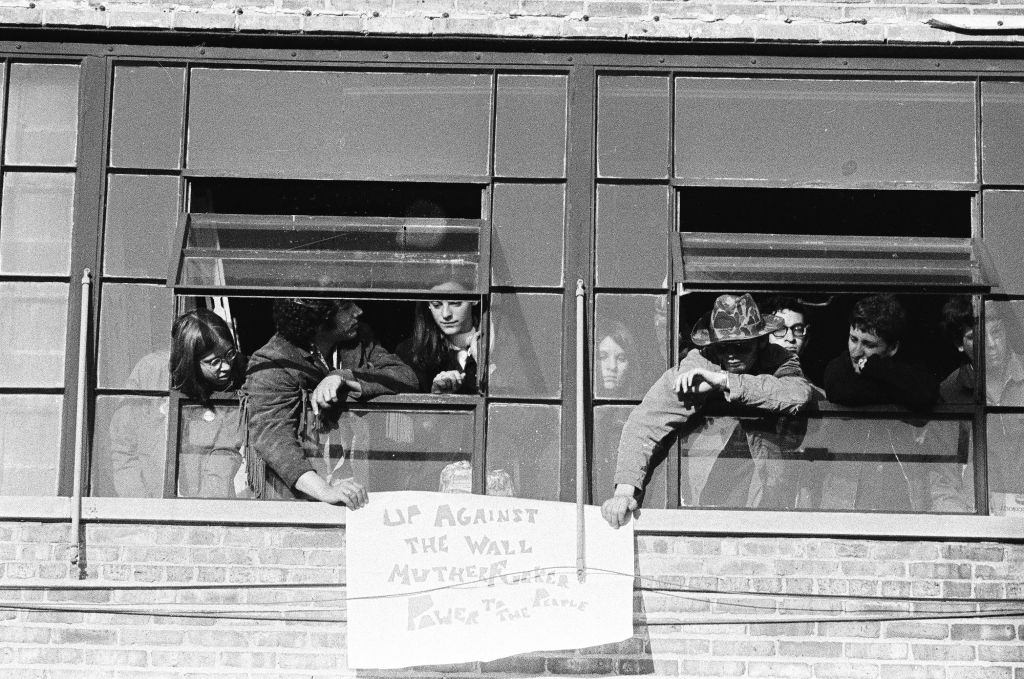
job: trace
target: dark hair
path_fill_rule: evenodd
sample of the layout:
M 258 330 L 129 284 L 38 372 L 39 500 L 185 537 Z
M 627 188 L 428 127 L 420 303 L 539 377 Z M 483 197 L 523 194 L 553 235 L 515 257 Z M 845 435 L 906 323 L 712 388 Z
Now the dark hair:
M 595 334 L 595 366 L 596 370 L 595 381 L 596 392 L 605 395 L 615 394 L 628 397 L 636 395 L 640 356 L 634 335 L 626 325 L 618 321 L 607 321 L 600 326 Z M 619 389 L 613 392 L 604 389 L 600 375 L 599 357 L 600 345 L 606 338 L 610 338 L 622 349 L 626 356 L 629 364 Z
M 964 333 L 969 329 L 974 329 L 975 317 L 972 303 L 969 296 L 954 296 L 949 299 L 942 308 L 942 315 L 940 326 L 943 333 L 955 346 L 962 346 Z
M 896 345 L 903 339 L 906 330 L 907 322 L 905 310 L 893 294 L 880 294 L 866 297 L 861 299 L 854 305 L 849 318 L 849 323 L 851 327 L 877 335 L 889 345 Z
M 338 308 L 337 300 L 306 298 L 279 298 L 274 300 L 273 309 L 273 320 L 276 332 L 294 344 L 302 346 L 309 345 L 315 334 L 334 314 Z
M 203 377 L 200 366 L 200 358 L 212 352 L 223 352 L 236 349 L 231 331 L 226 322 L 214 312 L 207 309 L 197 309 L 183 314 L 174 320 L 171 333 L 172 341 L 170 364 L 171 387 L 192 398 L 205 401 L 213 390 Z M 245 360 L 238 353 L 231 366 L 231 380 L 229 388 L 237 387 L 243 375 Z
M 763 305 L 758 305 L 763 311 L 763 313 L 774 314 L 778 311 L 785 310 L 789 310 L 801 314 L 804 318 L 806 323 L 808 315 L 806 306 L 795 297 L 784 295 L 773 295 L 767 299 Z
M 414 315 L 414 323 L 410 361 L 412 367 L 419 371 L 432 369 L 444 362 L 449 342 L 435 320 L 429 308 L 429 302 L 421 301 L 416 303 Z M 479 328 L 480 314 L 478 304 L 473 304 L 471 313 L 474 328 Z M 467 303 L 472 303 L 471 300 L 463 300 Z

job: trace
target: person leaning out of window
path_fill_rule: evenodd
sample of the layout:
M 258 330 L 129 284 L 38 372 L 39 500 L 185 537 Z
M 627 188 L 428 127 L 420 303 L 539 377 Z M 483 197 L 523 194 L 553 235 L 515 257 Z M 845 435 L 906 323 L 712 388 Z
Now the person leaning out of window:
M 230 329 L 221 317 L 208 309 L 198 309 L 179 316 L 172 326 L 172 345 L 170 369 L 171 387 L 196 403 L 183 406 L 178 471 L 178 494 L 183 497 L 218 498 L 235 498 L 236 494 L 234 479 L 242 463 L 239 409 L 232 405 L 216 405 L 209 399 L 213 393 L 234 390 L 241 385 L 245 362 L 235 346 Z
M 258 499 L 309 497 L 332 504 L 343 503 L 353 509 L 364 506 L 369 499 L 363 485 L 353 478 L 337 478 L 330 482 L 315 470 L 310 460 L 319 460 L 319 433 L 329 429 L 332 419 L 336 419 L 344 401 L 366 400 L 384 394 L 417 391 L 417 378 L 411 368 L 376 342 L 370 327 L 358 320 L 362 310 L 352 301 L 292 298 L 275 300 L 273 310 L 276 334 L 251 357 L 241 395 L 247 424 L 247 457 L 249 481 Z

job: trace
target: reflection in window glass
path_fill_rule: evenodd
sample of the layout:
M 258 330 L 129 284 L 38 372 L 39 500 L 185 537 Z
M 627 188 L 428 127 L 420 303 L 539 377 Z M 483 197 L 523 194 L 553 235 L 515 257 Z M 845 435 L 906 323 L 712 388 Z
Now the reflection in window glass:
M 163 497 L 168 421 L 168 398 L 164 396 L 101 396 L 97 397 L 90 476 L 91 495 L 105 497 Z M 166 358 L 164 363 L 164 384 L 166 384 Z M 159 367 L 154 365 L 150 368 L 155 371 Z
M 505 294 L 492 294 L 491 314 L 493 345 L 489 370 L 489 394 L 503 396 L 557 397 L 560 393 L 561 341 L 561 296 L 554 294 Z
M 1004 302 L 988 301 L 985 305 L 984 353 L 986 384 L 986 401 L 988 405 L 1001 406 L 1024 406 L 1024 301 Z
M 167 391 L 168 387 L 167 364 L 169 357 L 170 329 L 172 320 L 171 291 L 163 286 L 106 283 L 103 287 L 99 329 L 98 383 L 100 387 Z
M 236 486 L 236 477 L 243 464 L 242 453 L 242 432 L 240 428 L 240 412 L 237 403 L 219 403 L 207 405 L 184 405 L 180 410 L 178 445 L 178 471 L 177 492 L 180 497 L 213 498 L 234 498 L 245 495 L 246 487 L 242 479 Z
M 969 420 L 912 420 L 852 418 L 760 417 L 708 416 L 682 440 L 682 497 L 684 504 L 703 507 L 846 510 L 864 511 L 968 513 L 974 511 L 973 472 L 971 465 L 971 424 Z
M 307 457 L 317 472 L 329 482 L 352 477 L 364 484 L 370 492 L 404 490 L 463 492 L 471 492 L 471 471 L 469 467 L 474 444 L 474 414 L 470 411 L 426 411 L 390 410 L 344 411 L 327 434 L 321 436 L 319 449 L 307 451 Z
M 665 350 L 665 327 L 658 322 L 659 303 L 664 299 L 654 295 L 625 295 L 599 294 L 595 304 L 595 328 L 593 336 L 594 375 L 593 380 L 595 397 L 631 399 L 640 399 L 667 367 Z
M 3 198 L 0 213 L 0 272 L 7 274 L 42 274 L 67 275 L 70 267 L 71 234 L 74 197 L 74 175 L 70 173 L 40 173 L 6 172 L 3 179 Z
M 170 245 L 177 226 L 178 210 L 178 177 L 167 176 L 127 175 L 111 174 L 109 178 L 106 223 L 104 234 L 104 274 L 108 276 L 134 276 L 158 278 L 165 278 L 170 258 Z
M 986 432 L 987 438 L 988 472 L 990 499 L 990 514 L 998 515 L 1024 516 L 1024 414 L 998 413 L 988 415 Z
M 614 477 L 617 460 L 617 453 L 622 429 L 634 406 L 608 405 L 594 407 L 593 458 L 591 474 L 592 502 L 599 506 L 614 493 Z M 654 469 L 644 491 L 643 506 L 649 508 L 665 508 L 667 504 L 667 465 L 662 461 Z
M 12 64 L 11 69 L 6 138 L 5 163 L 23 165 L 71 166 L 75 165 L 78 111 L 78 92 L 79 66 L 67 64 Z
M 63 283 L 28 283 L 0 282 L 0 385 L 12 387 L 59 387 L 63 384 L 68 285 Z
M 513 496 L 532 499 L 557 500 L 559 496 L 559 462 L 561 447 L 561 411 L 558 405 L 493 404 L 488 409 L 488 440 L 486 453 L 489 494 L 496 494 L 489 489 L 511 484 Z
M 57 494 L 61 428 L 62 397 L 58 395 L 0 395 L 0 495 L 33 496 L 51 496 Z

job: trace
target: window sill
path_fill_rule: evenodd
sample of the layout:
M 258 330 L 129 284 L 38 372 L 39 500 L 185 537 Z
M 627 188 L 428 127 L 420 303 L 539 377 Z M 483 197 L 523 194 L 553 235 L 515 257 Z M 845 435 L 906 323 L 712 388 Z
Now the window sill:
M 849 538 L 901 538 L 953 540 L 1024 540 L 1024 517 L 986 517 L 955 515 L 910 515 L 822 512 L 769 512 L 698 509 L 677 510 L 642 509 L 635 528 L 640 534 L 786 536 Z M 82 522 L 276 526 L 343 526 L 347 509 L 313 502 L 270 502 L 190 499 L 83 498 Z M 70 521 L 70 499 L 65 497 L 13 497 L 0 497 L 0 520 Z

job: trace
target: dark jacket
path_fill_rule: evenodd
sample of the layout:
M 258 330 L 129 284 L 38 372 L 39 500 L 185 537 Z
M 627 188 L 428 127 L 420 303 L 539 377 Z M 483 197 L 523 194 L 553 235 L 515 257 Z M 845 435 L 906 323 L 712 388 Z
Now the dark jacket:
M 828 400 L 838 404 L 855 406 L 876 405 L 897 405 L 916 411 L 928 410 L 939 400 L 938 380 L 922 367 L 875 354 L 868 358 L 860 374 L 855 373 L 848 353 L 844 352 L 827 364 L 824 376 L 824 386 Z
M 358 380 L 362 388 L 361 401 L 385 394 L 416 390 L 416 376 L 410 368 L 376 342 L 368 326 L 360 324 L 358 339 L 336 348 L 339 368 L 332 370 L 312 348 L 298 346 L 276 334 L 250 358 L 242 391 L 242 396 L 247 426 L 246 444 L 250 483 L 258 498 L 295 497 L 294 486 L 299 477 L 314 469 L 309 458 L 316 454 L 318 443 L 317 432 L 322 428 L 310 409 L 309 395 L 321 380 L 330 374 Z M 326 412 L 320 416 L 328 419 L 337 413 Z

